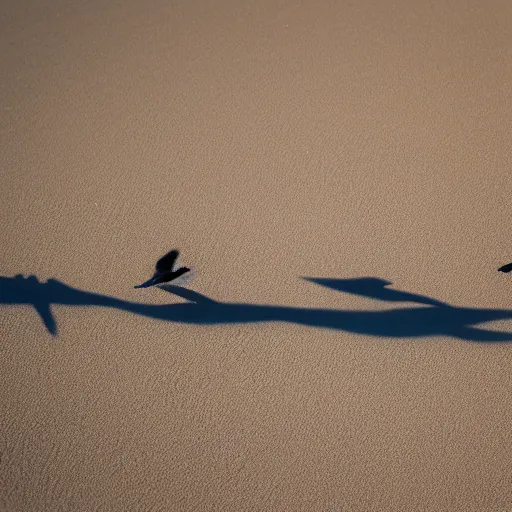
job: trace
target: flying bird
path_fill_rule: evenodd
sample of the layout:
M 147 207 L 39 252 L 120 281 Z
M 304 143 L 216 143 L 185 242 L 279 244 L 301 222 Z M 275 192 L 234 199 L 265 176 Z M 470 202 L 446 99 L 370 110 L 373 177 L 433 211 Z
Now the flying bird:
M 511 272 L 512 270 L 512 263 L 509 263 L 499 268 L 499 269 L 497 270 L 505 273 Z
M 172 281 L 176 284 L 185 284 L 191 280 L 192 276 L 192 268 L 188 267 L 181 267 L 175 270 L 174 269 L 175 264 L 179 255 L 179 250 L 172 250 L 160 258 L 156 264 L 155 273 L 150 279 L 143 283 L 133 287 L 136 288 L 145 288 L 155 286 L 164 285 Z M 181 278 L 179 281 L 175 281 L 179 278 Z

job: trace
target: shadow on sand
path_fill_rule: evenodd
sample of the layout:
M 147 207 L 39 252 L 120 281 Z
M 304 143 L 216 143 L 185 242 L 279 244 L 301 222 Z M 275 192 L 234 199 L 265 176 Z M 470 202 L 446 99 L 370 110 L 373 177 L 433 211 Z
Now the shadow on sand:
M 512 332 L 493 331 L 476 328 L 476 324 L 512 318 L 512 310 L 467 308 L 455 307 L 428 297 L 387 288 L 390 282 L 371 277 L 348 279 L 304 278 L 310 282 L 343 292 L 389 302 L 417 302 L 423 307 L 411 307 L 388 310 L 372 311 L 319 309 L 223 302 L 216 301 L 190 289 L 169 285 L 165 287 L 166 291 L 186 299 L 187 303 L 155 305 L 127 301 L 108 296 L 75 289 L 55 279 L 42 283 L 34 276 L 26 278 L 19 275 L 12 277 L 0 277 L 0 305 L 30 305 L 34 307 L 49 332 L 54 336 L 57 332 L 57 325 L 51 310 L 51 305 L 84 306 L 97 306 L 113 308 L 164 321 L 203 325 L 260 322 L 286 322 L 313 327 L 325 328 L 372 336 L 401 338 L 406 337 L 447 336 L 470 341 L 489 342 L 512 341 Z

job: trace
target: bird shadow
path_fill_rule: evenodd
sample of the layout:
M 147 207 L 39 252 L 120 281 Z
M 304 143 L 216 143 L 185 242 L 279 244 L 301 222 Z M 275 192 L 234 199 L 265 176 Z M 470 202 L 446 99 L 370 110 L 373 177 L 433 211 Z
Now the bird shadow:
M 437 336 L 446 336 L 474 342 L 512 342 L 512 332 L 486 330 L 474 326 L 487 322 L 512 319 L 512 310 L 456 307 L 422 295 L 387 288 L 393 283 L 374 277 L 347 279 L 314 278 L 304 277 L 306 281 L 338 291 L 387 302 L 409 302 L 421 304 L 421 307 L 404 307 L 388 310 L 357 310 L 306 308 L 216 301 L 200 293 L 180 286 L 165 285 L 160 288 L 188 302 L 157 305 L 128 301 L 109 296 L 73 288 L 55 279 L 50 279 L 45 283 L 41 282 L 34 276 L 25 277 L 18 275 L 14 277 L 0 277 L 0 305 L 30 305 L 35 309 L 49 333 L 57 335 L 57 324 L 52 309 L 52 305 L 108 307 L 163 321 L 199 325 L 236 324 L 267 322 L 281 322 L 386 338 L 407 338 Z

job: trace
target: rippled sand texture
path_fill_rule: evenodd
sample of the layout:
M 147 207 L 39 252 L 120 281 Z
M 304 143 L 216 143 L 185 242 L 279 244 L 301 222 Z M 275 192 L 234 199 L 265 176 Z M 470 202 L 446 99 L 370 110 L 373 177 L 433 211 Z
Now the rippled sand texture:
M 512 3 L 508 0 L 303 0 L 134 1 L 22 0 L 5 4 L 0 19 L 1 68 L 0 95 L 0 276 L 0 509 L 7 511 L 97 511 L 512 512 L 512 277 L 496 270 L 512 259 L 511 223 Z M 151 276 L 157 258 L 175 246 L 183 252 L 179 263 L 196 267 L 197 277 L 187 290 L 132 289 Z

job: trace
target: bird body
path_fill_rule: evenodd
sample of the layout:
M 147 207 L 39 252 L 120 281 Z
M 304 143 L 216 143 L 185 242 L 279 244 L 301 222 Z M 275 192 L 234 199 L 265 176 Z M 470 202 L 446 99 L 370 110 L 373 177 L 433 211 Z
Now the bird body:
M 179 250 L 172 250 L 160 258 L 156 264 L 154 275 L 150 279 L 139 285 L 134 286 L 134 288 L 146 288 L 154 286 L 164 285 L 171 282 L 180 279 L 180 284 L 185 284 L 190 281 L 192 274 L 192 269 L 189 267 L 181 267 L 175 270 L 174 267 L 179 255 Z
M 497 270 L 506 273 L 511 272 L 512 270 L 512 261 L 511 263 L 504 265 Z

